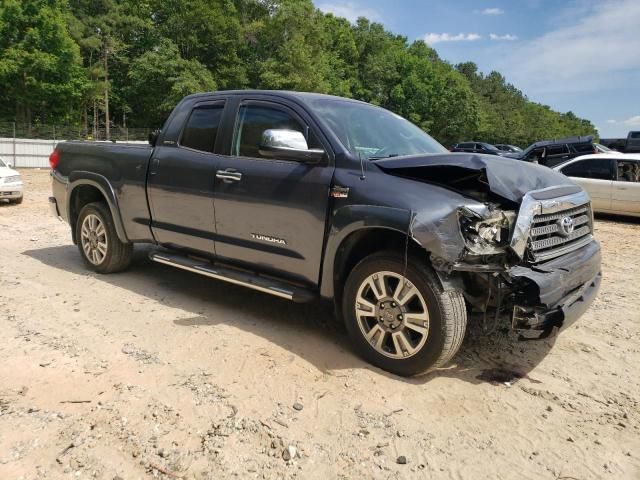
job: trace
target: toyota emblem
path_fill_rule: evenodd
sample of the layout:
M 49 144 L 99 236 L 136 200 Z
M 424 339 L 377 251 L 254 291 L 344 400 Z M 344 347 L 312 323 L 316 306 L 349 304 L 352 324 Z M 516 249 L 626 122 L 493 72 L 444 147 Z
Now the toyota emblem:
M 558 230 L 561 236 L 567 237 L 572 234 L 574 230 L 574 220 L 571 216 L 566 216 L 558 221 Z

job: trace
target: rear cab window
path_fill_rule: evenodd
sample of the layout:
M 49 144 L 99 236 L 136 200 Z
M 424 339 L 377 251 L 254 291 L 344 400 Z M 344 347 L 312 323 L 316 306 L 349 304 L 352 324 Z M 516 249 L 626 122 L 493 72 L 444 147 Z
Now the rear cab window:
M 199 151 L 210 153 L 214 151 L 216 141 L 224 109 L 224 102 L 217 102 L 215 103 L 200 105 L 196 106 L 191 112 L 180 137 L 179 146 Z

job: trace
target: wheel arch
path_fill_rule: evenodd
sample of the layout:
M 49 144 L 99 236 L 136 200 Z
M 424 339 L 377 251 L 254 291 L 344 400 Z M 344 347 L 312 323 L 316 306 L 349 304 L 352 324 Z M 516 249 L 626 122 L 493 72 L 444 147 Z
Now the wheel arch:
M 75 226 L 80 212 L 85 205 L 94 202 L 101 201 L 107 204 L 113 219 L 117 235 L 122 242 L 127 243 L 128 239 L 121 217 L 116 196 L 110 183 L 105 177 L 91 172 L 74 172 L 69 178 L 69 189 L 67 211 L 69 222 L 71 226 L 73 243 L 77 243 L 76 232 Z
M 342 286 L 349 273 L 363 258 L 378 251 L 387 250 L 393 250 L 410 253 L 418 252 L 424 254 L 427 262 L 427 253 L 414 238 L 410 237 L 410 227 L 412 211 L 388 207 L 364 206 L 350 206 L 343 209 L 334 215 L 325 253 L 320 290 L 321 297 L 341 302 Z

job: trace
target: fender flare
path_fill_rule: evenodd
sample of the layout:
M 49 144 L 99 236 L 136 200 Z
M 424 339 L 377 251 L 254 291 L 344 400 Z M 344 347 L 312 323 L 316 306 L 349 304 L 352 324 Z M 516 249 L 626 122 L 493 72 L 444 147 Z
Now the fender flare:
M 340 248 L 348 237 L 353 233 L 361 230 L 374 228 L 392 230 L 405 235 L 409 234 L 412 211 L 404 209 L 382 206 L 360 205 L 349 205 L 336 210 L 331 219 L 331 224 L 328 234 L 322 266 L 320 288 L 320 295 L 324 298 L 331 298 L 335 297 L 334 286 L 335 264 L 336 257 Z
M 91 172 L 83 171 L 73 171 L 68 178 L 69 183 L 67 187 L 68 191 L 66 208 L 67 210 L 67 218 L 71 219 L 71 201 L 74 189 L 80 186 L 88 185 L 98 189 L 106 201 L 112 216 L 117 234 L 121 242 L 128 243 L 129 241 L 122 220 L 116 194 L 111 184 L 107 178 L 102 175 Z M 72 231 L 75 232 L 75 226 L 72 226 Z

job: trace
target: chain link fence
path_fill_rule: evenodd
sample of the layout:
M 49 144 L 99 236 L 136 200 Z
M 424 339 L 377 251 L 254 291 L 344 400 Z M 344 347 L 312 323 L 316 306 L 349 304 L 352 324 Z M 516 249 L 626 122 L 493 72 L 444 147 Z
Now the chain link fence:
M 119 142 L 146 142 L 153 128 L 132 128 L 115 126 L 110 128 L 108 140 L 105 128 L 96 129 L 79 126 L 38 124 L 34 125 L 9 122 L 0 122 L 0 158 L 15 167 L 47 167 L 49 155 L 58 142 L 69 140 L 104 141 L 109 140 Z
M 154 129 L 148 128 L 134 128 L 115 126 L 110 128 L 109 138 L 107 138 L 106 129 L 103 127 L 96 129 L 70 125 L 30 124 L 25 124 L 10 122 L 0 122 L 0 137 L 5 138 L 34 139 L 52 140 L 56 141 L 73 140 L 113 140 L 122 142 L 135 141 L 147 141 L 149 133 Z

